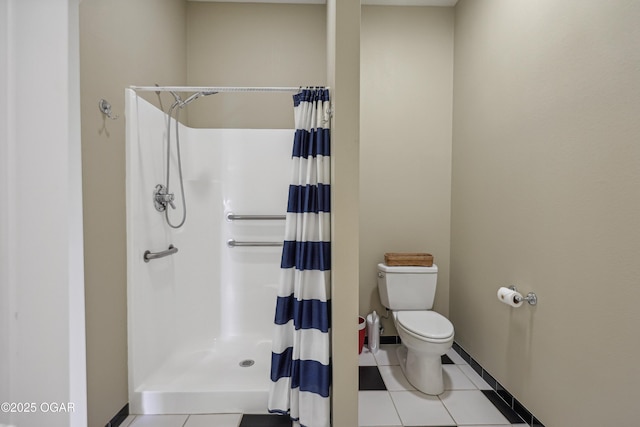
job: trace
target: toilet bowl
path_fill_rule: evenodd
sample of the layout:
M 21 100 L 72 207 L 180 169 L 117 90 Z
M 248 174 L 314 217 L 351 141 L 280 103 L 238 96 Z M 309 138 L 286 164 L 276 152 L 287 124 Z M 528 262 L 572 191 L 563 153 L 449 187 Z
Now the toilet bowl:
M 406 378 L 417 390 L 430 395 L 438 395 L 444 391 L 441 358 L 452 346 L 454 338 L 454 327 L 447 318 L 432 310 L 436 287 L 437 275 L 437 266 L 427 267 L 391 267 L 384 264 L 378 264 L 378 288 L 382 304 L 391 310 L 393 321 L 402 343 L 397 352 L 401 368 Z
M 450 321 L 438 313 L 431 311 L 392 311 L 395 326 L 403 344 L 397 350 L 397 354 L 401 368 L 406 378 L 417 390 L 430 395 L 440 395 L 444 390 L 441 357 L 451 348 L 454 338 L 454 328 Z

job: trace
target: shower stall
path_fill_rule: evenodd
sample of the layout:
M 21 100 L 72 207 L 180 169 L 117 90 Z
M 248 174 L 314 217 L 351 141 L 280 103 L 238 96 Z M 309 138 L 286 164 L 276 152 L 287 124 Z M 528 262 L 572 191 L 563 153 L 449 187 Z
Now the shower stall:
M 171 191 L 179 192 L 176 151 L 167 152 L 169 116 L 136 94 L 136 90 L 126 89 L 127 257 L 129 402 L 131 414 L 217 413 L 221 412 L 266 413 L 267 405 L 273 322 L 286 211 L 293 129 L 196 129 L 179 125 L 183 185 L 187 210 L 185 224 L 179 228 L 168 227 L 165 213 L 156 209 L 156 186 L 165 183 L 167 163 L 172 169 Z M 181 220 L 182 206 L 176 194 L 175 207 L 167 206 L 168 214 L 176 223 Z

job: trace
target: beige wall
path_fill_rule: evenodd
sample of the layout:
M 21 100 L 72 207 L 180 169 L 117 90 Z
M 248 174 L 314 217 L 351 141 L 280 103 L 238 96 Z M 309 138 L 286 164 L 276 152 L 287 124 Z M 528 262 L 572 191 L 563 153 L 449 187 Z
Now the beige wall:
M 456 340 L 549 427 L 627 425 L 636 417 L 637 385 L 640 373 L 637 357 L 640 346 L 638 338 L 640 287 L 640 191 L 640 48 L 640 3 L 636 1 L 565 1 L 461 0 L 456 9 L 452 221 L 451 317 L 456 329 Z M 514 283 L 524 292 L 535 291 L 539 297 L 539 306 L 513 309 L 497 302 L 496 289 Z
M 304 5 L 188 2 L 187 52 L 188 56 L 188 85 L 195 86 L 277 86 L 326 85 L 326 14 L 324 5 Z M 293 128 L 292 93 L 223 93 L 203 99 L 189 106 L 189 124 L 194 127 L 225 128 Z
M 88 400 L 89 426 L 103 427 L 127 402 L 126 256 L 125 245 L 125 145 L 124 88 L 130 85 L 186 84 L 186 57 L 184 47 L 186 43 L 186 6 L 182 0 L 119 0 L 115 1 L 83 0 L 80 6 L 82 142 L 84 221 Z M 107 99 L 120 118 L 114 121 L 104 118 L 97 108 L 99 98 Z M 154 93 L 147 96 L 151 102 L 158 101 Z M 171 100 L 165 97 L 165 109 Z
M 361 98 L 360 193 L 360 314 L 365 315 L 375 309 L 378 313 L 385 314 L 377 292 L 377 263 L 384 262 L 384 252 L 428 252 L 433 254 L 439 270 L 435 310 L 445 315 L 449 314 L 449 282 L 451 163 L 454 9 L 438 7 L 370 7 L 362 7 Z M 386 335 L 396 335 L 392 320 L 383 320 Z
M 332 394 L 332 426 L 358 426 L 358 383 L 357 324 L 359 271 L 355 266 L 358 260 L 359 169 L 360 117 L 360 24 L 361 11 L 359 0 L 327 0 L 327 69 L 328 83 L 332 89 L 332 103 L 334 110 L 332 122 L 332 178 L 331 182 L 332 190 Z

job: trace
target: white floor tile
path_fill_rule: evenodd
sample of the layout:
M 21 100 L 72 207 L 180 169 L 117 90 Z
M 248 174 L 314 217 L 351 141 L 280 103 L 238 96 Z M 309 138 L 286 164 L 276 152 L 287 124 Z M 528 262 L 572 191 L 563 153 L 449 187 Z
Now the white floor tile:
M 440 400 L 437 396 L 430 396 L 417 391 L 404 391 L 400 392 L 390 392 L 392 398 L 402 422 L 402 426 L 431 426 L 454 425 L 455 423 Z
M 455 390 L 451 391 L 446 391 L 439 397 L 457 424 L 470 425 L 478 424 L 479 425 L 493 424 L 500 425 L 511 425 L 507 420 L 484 395 L 481 391 L 469 390 Z
M 403 391 L 416 390 L 409 382 L 404 375 L 400 366 L 398 364 L 393 366 L 379 366 L 378 368 L 381 375 L 386 386 L 388 391 Z
M 476 386 L 479 390 L 490 390 L 493 388 L 469 365 L 460 365 L 459 368 Z
M 476 390 L 477 388 L 473 382 L 469 379 L 457 365 L 443 365 L 443 377 L 445 390 Z
M 381 345 L 379 351 L 374 355 L 378 365 L 399 365 L 398 359 L 396 355 L 396 350 L 401 344 L 384 344 L 386 345 Z
M 385 391 L 359 391 L 359 398 L 358 412 L 359 422 L 359 426 L 400 426 L 401 422 L 398 416 L 389 392 Z
M 120 427 L 129 427 L 135 418 L 135 415 L 129 415 L 120 425 Z
M 130 425 L 132 427 L 183 427 L 189 415 L 138 415 Z
M 374 366 L 377 364 L 373 353 L 370 352 L 369 349 L 365 346 L 359 356 L 359 366 Z
M 446 354 L 454 363 L 455 364 L 468 364 L 452 347 Z
M 242 414 L 208 414 L 204 415 L 190 415 L 184 427 L 238 427 L 242 418 Z

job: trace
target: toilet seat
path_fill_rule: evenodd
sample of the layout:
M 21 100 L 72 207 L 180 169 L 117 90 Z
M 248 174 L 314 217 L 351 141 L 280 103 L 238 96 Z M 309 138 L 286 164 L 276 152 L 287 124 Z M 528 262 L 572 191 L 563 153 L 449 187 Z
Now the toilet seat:
M 408 333 L 426 341 L 439 342 L 447 341 L 453 337 L 454 333 L 454 328 L 452 324 L 448 319 L 436 312 L 428 310 L 409 310 L 405 311 L 398 311 L 396 318 L 397 324 L 401 327 Z

